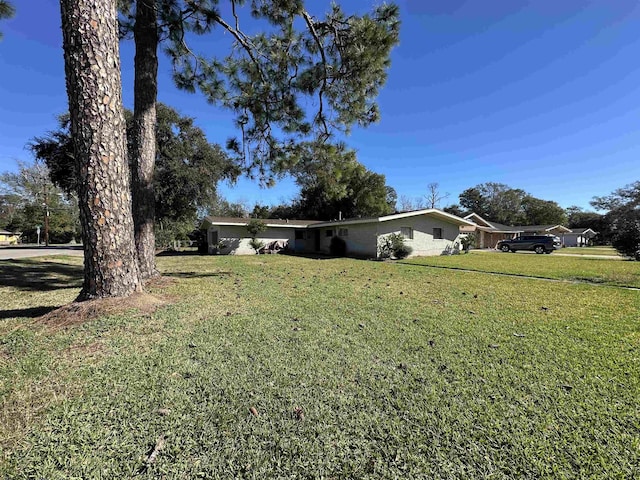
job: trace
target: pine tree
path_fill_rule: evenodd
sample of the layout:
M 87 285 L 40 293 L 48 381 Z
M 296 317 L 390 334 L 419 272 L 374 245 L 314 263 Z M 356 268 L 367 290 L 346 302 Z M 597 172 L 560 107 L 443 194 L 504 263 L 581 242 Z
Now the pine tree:
M 79 181 L 79 204 L 84 243 L 84 283 L 79 299 L 128 295 L 140 288 L 140 278 L 135 252 L 131 198 L 130 176 L 126 152 L 126 132 L 122 104 L 118 32 L 115 0 L 61 0 L 61 10 L 66 81 L 69 104 L 71 129 Z

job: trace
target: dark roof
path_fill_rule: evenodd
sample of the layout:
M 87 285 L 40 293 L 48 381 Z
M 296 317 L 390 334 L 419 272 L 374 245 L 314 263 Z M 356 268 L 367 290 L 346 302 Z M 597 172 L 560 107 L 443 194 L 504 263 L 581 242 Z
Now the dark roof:
M 494 227 L 495 230 L 509 232 L 518 232 L 522 231 L 522 227 L 513 226 L 509 226 L 497 223 L 498 222 L 490 222 Z
M 3 229 L 0 229 L 0 234 L 5 235 L 14 235 L 14 233 Z
M 533 225 L 515 226 L 510 228 L 516 228 L 521 230 L 525 232 L 531 232 L 546 231 L 555 227 L 560 227 L 569 230 L 568 228 L 558 224 L 551 224 L 547 225 Z
M 272 219 L 257 219 L 268 225 L 275 226 L 305 226 L 316 223 L 320 223 L 318 220 L 294 220 Z M 257 220 L 252 218 L 232 217 L 219 217 L 207 216 L 204 220 L 212 224 L 223 224 L 246 225 L 252 220 Z

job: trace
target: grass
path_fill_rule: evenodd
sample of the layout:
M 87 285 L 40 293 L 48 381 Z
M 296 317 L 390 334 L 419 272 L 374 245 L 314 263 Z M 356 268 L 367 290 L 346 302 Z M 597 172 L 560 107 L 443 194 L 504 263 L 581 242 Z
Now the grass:
M 633 478 L 640 467 L 640 334 L 637 317 L 640 301 L 636 291 L 582 284 L 553 284 L 522 278 L 509 279 L 480 273 L 351 260 L 316 260 L 275 256 L 245 257 L 165 257 L 158 260 L 163 273 L 176 281 L 151 293 L 172 297 L 176 302 L 151 314 L 120 313 L 62 329 L 52 329 L 28 316 L 4 319 L 0 325 L 0 477 L 24 478 Z M 35 290 L 21 277 L 38 270 L 38 261 L 11 262 L 18 284 L 0 286 L 0 309 L 13 312 L 63 304 L 75 298 L 81 259 L 57 258 L 47 265 L 59 269 L 57 282 L 70 288 Z M 165 445 L 151 465 L 144 462 L 162 437 Z M 526 255 L 503 255 L 516 264 Z
M 586 258 L 578 256 L 572 257 L 556 255 L 538 255 L 530 253 L 513 253 L 472 251 L 467 255 L 425 257 L 410 259 L 402 262 L 408 264 L 496 273 L 571 281 L 578 281 L 599 284 L 636 287 L 640 288 L 640 263 L 631 261 L 613 261 L 608 259 Z
M 558 253 L 576 255 L 592 255 L 603 256 L 620 257 L 619 253 L 612 247 L 600 246 L 595 246 L 593 247 L 569 247 L 561 249 Z

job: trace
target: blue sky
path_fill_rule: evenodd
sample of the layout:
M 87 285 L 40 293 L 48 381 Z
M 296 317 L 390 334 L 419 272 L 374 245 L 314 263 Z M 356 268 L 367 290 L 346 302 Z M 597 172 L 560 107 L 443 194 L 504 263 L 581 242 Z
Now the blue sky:
M 593 195 L 603 195 L 640 178 L 640 5 L 634 0 L 536 0 L 450 0 L 444 1 L 400 0 L 402 23 L 400 45 L 393 51 L 388 80 L 379 97 L 382 121 L 367 129 L 355 129 L 345 142 L 358 152 L 358 158 L 367 168 L 383 174 L 398 194 L 413 197 L 425 194 L 427 183 L 438 182 L 442 191 L 451 194 L 443 204 L 456 203 L 462 190 L 487 181 L 502 182 L 566 207 L 576 205 L 586 208 Z M 58 2 L 54 0 L 16 0 L 17 17 L 0 23 L 4 36 L 0 48 L 0 171 L 15 170 L 16 160 L 32 158 L 24 144 L 56 127 L 56 116 L 67 109 Z M 194 118 L 212 142 L 223 143 L 235 133 L 231 115 L 206 103 L 202 96 L 178 91 L 171 82 L 169 63 L 163 58 L 160 65 L 159 100 Z M 270 189 L 261 189 L 256 183 L 242 179 L 235 187 L 222 186 L 222 193 L 230 200 L 271 204 L 292 198 L 298 189 L 287 179 Z M 133 54 L 130 42 L 121 44 L 125 106 L 132 107 Z M 199 50 L 220 48 L 219 32 L 198 44 Z M 359 9 L 371 2 L 358 0 Z M 355 6 L 355 0 L 340 3 Z

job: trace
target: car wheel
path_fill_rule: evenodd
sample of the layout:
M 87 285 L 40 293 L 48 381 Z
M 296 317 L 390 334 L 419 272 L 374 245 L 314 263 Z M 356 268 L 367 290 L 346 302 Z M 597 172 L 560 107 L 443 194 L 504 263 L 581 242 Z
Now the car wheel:
M 545 248 L 542 246 L 536 246 L 534 249 L 535 253 L 537 254 L 541 254 L 545 253 Z
M 510 251 L 510 249 L 508 245 L 503 245 L 501 248 L 502 251 L 506 253 Z

